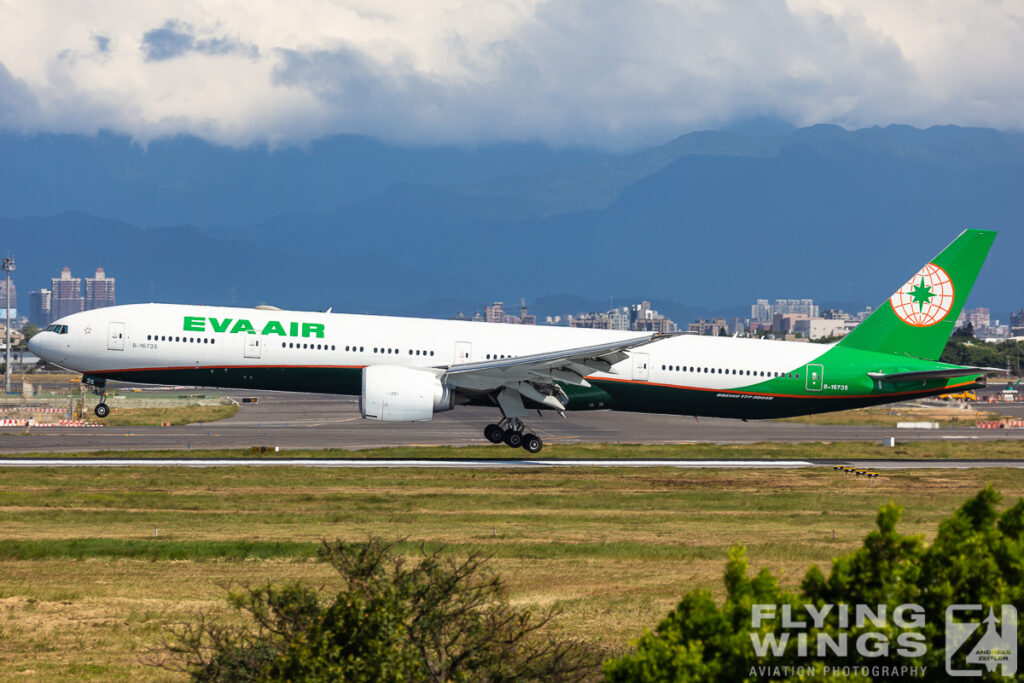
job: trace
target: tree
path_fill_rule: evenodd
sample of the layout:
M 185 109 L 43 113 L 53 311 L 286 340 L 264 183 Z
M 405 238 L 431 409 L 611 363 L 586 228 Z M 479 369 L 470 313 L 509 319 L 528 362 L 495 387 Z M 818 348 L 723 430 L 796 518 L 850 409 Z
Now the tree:
M 744 548 L 732 548 L 725 571 L 726 600 L 719 608 L 706 591 L 693 591 L 655 629 L 640 636 L 634 653 L 604 664 L 607 681 L 664 681 L 749 680 L 755 667 L 818 666 L 818 672 L 799 680 L 831 680 L 822 667 L 900 664 L 925 668 L 925 680 L 945 680 L 945 609 L 951 604 L 1012 605 L 1024 610 L 1024 499 L 1000 514 L 995 509 L 1000 496 L 988 486 L 941 523 L 935 540 L 928 546 L 921 538 L 902 535 L 895 530 L 903 510 L 893 503 L 882 507 L 877 517 L 877 530 L 868 535 L 860 549 L 834 560 L 829 577 L 813 565 L 796 593 L 783 592 L 766 569 L 750 580 Z M 903 604 L 919 605 L 924 616 L 918 639 L 922 642 L 911 657 L 865 655 L 854 649 L 842 658 L 828 651 L 819 657 L 814 645 L 820 632 L 836 641 L 841 631 L 850 632 L 838 623 L 838 608 L 818 627 L 806 628 L 812 653 L 810 658 L 798 654 L 795 637 L 779 655 L 769 650 L 757 653 L 753 640 L 779 642 L 787 632 L 778 618 L 765 619 L 753 627 L 753 605 L 774 605 L 777 615 L 786 604 L 794 615 L 804 614 L 805 605 L 887 606 L 888 613 Z M 897 643 L 899 636 L 891 622 L 882 630 Z M 998 669 L 984 672 L 986 679 L 1001 679 Z M 797 675 L 766 676 L 774 680 L 798 680 Z M 838 676 L 834 680 L 869 680 L 863 677 Z
M 600 659 L 580 643 L 551 635 L 546 629 L 556 612 L 548 610 L 538 614 L 510 605 L 503 580 L 486 569 L 486 557 L 474 553 L 460 561 L 441 549 L 429 552 L 422 548 L 418 561 L 410 562 L 395 552 L 395 546 L 372 537 L 367 543 L 323 543 L 320 554 L 341 576 L 342 588 L 333 596 L 298 582 L 276 587 L 271 584 L 233 591 L 229 603 L 247 617 L 242 625 L 224 624 L 205 613 L 171 629 L 171 639 L 152 664 L 189 673 L 196 681 L 302 680 L 307 681 L 578 681 L 595 674 Z
M 975 339 L 974 327 L 972 322 L 968 322 L 963 326 L 959 327 L 954 330 L 951 336 L 952 340 L 965 342 L 970 341 Z

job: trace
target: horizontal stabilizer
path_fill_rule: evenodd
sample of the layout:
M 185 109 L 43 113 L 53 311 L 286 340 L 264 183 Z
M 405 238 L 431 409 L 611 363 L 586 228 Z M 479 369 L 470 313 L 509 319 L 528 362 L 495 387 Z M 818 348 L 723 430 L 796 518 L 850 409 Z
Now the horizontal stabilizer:
M 932 370 L 891 373 L 871 372 L 866 374 L 875 381 L 893 383 L 910 382 L 963 377 L 979 374 L 990 374 L 1006 372 L 1002 369 L 983 367 L 957 367 Z

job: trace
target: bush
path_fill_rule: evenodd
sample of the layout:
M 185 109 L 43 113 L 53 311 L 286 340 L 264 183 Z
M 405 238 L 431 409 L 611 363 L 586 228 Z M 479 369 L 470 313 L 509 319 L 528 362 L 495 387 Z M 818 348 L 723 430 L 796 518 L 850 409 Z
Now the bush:
M 636 652 L 604 664 L 607 681 L 738 681 L 759 678 L 765 680 L 871 680 L 866 676 L 824 675 L 825 667 L 924 666 L 924 676 L 915 680 L 945 680 L 945 609 L 952 604 L 980 604 L 986 607 L 1008 604 L 1024 610 L 1024 500 L 997 514 L 998 494 L 989 486 L 964 504 L 953 516 L 941 522 L 936 540 L 927 546 L 921 538 L 901 535 L 895 528 L 903 510 L 892 503 L 883 507 L 877 517 L 877 530 L 868 535 L 861 548 L 834 561 L 828 578 L 815 565 L 809 569 L 798 593 L 781 592 L 774 577 L 765 569 L 751 580 L 744 548 L 732 548 L 724 576 L 728 596 L 719 608 L 706 591 L 691 591 L 653 632 L 646 632 L 636 643 Z M 816 656 L 815 643 L 820 632 L 835 640 L 845 631 L 852 643 L 859 634 L 882 631 L 889 641 L 889 654 L 876 657 L 860 653 L 851 645 L 849 655 L 840 658 L 827 649 L 824 656 Z M 779 615 L 787 604 L 796 620 L 805 614 L 805 605 L 837 605 L 818 629 L 812 622 L 806 630 L 811 656 L 799 656 L 794 630 L 783 628 Z M 889 617 L 884 627 L 840 628 L 837 620 L 838 605 L 886 605 Z M 901 629 L 892 617 L 893 609 L 902 604 L 919 605 L 924 617 L 921 627 Z M 752 641 L 775 637 L 777 643 L 788 632 L 791 637 L 784 652 L 758 654 Z M 753 605 L 778 605 L 773 619 L 764 619 L 756 629 L 752 626 Z M 786 672 L 807 665 L 815 667 L 815 673 L 800 676 Z M 1003 680 L 998 669 L 983 672 L 987 679 Z M 901 643 L 912 656 L 896 656 Z M 760 676 L 759 671 L 781 672 Z
M 478 554 L 459 560 L 440 550 L 428 552 L 422 549 L 418 560 L 410 563 L 394 551 L 394 546 L 372 537 L 367 543 L 323 543 L 320 555 L 340 573 L 343 588 L 333 596 L 300 583 L 245 588 L 229 594 L 229 603 L 246 617 L 242 625 L 227 625 L 205 614 L 171 629 L 172 636 L 158 660 L 148 663 L 189 673 L 196 681 L 302 680 L 307 681 L 577 681 L 598 673 L 598 658 L 577 642 L 554 637 L 546 628 L 554 614 L 552 609 L 539 614 L 511 606 L 502 580 L 485 569 L 486 558 Z

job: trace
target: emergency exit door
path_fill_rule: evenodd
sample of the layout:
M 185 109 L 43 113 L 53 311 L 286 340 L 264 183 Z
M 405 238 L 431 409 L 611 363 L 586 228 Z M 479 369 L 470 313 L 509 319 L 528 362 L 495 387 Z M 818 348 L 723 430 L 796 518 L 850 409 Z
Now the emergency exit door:
M 126 324 L 123 322 L 110 322 L 108 330 L 108 350 L 112 350 L 123 351 L 125 347 L 125 334 Z
M 649 376 L 649 354 L 642 352 L 632 352 L 631 356 L 633 360 L 633 371 L 632 380 L 648 381 Z
M 245 334 L 245 349 L 244 354 L 245 358 L 250 358 L 257 359 L 261 358 L 261 340 L 259 336 L 254 334 Z
M 462 364 L 471 362 L 471 342 L 455 342 L 455 364 Z
M 806 389 L 809 391 L 821 391 L 823 387 L 823 365 L 819 364 L 809 364 L 806 368 Z

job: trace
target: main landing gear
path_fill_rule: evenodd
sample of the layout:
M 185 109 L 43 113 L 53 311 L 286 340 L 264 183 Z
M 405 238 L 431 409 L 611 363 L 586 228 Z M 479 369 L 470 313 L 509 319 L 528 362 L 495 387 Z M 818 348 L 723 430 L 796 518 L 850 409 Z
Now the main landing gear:
M 505 418 L 496 424 L 489 424 L 484 430 L 484 435 L 487 440 L 495 444 L 504 443 L 510 447 L 515 448 L 521 447 L 531 454 L 539 453 L 543 447 L 543 441 L 536 435 L 526 431 L 525 425 L 517 418 Z
M 94 409 L 94 414 L 99 418 L 104 418 L 108 416 L 110 412 L 110 408 L 105 402 L 106 397 L 105 388 L 106 380 L 101 378 L 97 378 L 86 376 L 82 378 L 82 383 L 92 387 L 93 393 L 99 396 L 99 402 Z

